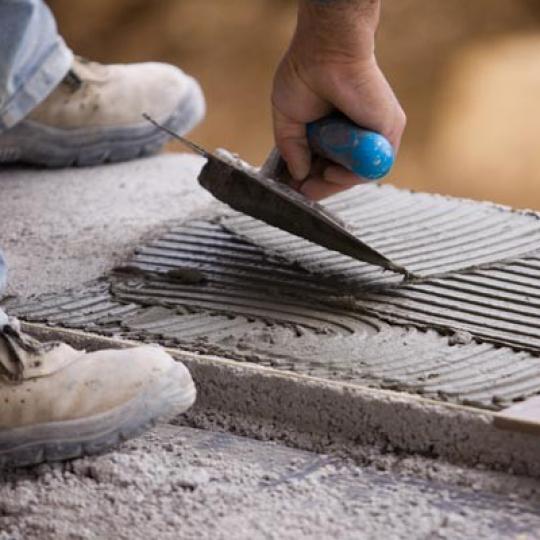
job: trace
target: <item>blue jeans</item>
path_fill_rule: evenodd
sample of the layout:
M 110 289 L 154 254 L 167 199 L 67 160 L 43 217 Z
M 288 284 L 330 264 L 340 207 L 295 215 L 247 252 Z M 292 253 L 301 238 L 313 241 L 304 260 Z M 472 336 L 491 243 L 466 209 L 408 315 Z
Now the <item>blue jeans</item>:
M 58 34 L 55 21 L 50 11 L 42 0 L 0 0 L 0 133 L 16 124 L 48 96 L 64 77 L 70 68 L 74 55 Z M 6 269 L 5 260 L 0 250 L 0 298 L 6 281 Z M 6 315 L 0 309 L 0 328 L 6 323 Z
M 14 125 L 45 99 L 64 77 L 71 66 L 73 55 L 57 32 L 56 24 L 52 14 L 42 0 L 0 0 L 0 133 Z

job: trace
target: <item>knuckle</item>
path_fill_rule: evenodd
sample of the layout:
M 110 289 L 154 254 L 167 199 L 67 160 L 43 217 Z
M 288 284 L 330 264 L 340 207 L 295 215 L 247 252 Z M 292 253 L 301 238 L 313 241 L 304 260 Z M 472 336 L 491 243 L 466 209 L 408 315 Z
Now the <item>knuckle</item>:
M 405 128 L 407 123 L 407 118 L 406 114 L 401 107 L 399 107 L 395 118 L 395 126 L 398 132 L 402 132 Z
M 399 116 L 401 125 L 404 126 L 407 124 L 407 116 L 403 109 L 401 107 L 400 109 Z

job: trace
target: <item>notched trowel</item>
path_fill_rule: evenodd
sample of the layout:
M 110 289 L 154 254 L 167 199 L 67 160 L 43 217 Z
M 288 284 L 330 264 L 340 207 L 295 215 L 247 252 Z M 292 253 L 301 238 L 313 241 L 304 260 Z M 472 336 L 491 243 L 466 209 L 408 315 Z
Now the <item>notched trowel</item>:
M 344 223 L 321 205 L 308 199 L 280 179 L 286 176 L 286 165 L 275 148 L 261 169 L 253 167 L 227 151 L 221 150 L 211 153 L 160 125 L 146 115 L 147 119 L 179 140 L 192 150 L 206 158 L 207 162 L 198 177 L 199 183 L 219 200 L 236 210 L 300 237 L 353 258 L 408 276 L 408 271 L 366 244 L 348 230 Z M 393 162 L 392 146 L 381 135 L 358 128 L 345 119 L 330 117 L 308 125 L 308 136 L 313 150 L 324 157 L 340 163 L 365 178 L 376 179 L 386 175 Z

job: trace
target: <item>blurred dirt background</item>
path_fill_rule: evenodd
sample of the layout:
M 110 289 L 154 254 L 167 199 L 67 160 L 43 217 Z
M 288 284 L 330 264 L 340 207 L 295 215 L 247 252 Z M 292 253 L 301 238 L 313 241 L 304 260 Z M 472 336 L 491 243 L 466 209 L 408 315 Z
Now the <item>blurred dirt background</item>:
M 390 180 L 402 187 L 495 201 L 522 207 L 540 208 L 540 1 L 531 0 L 386 0 L 378 40 L 378 57 L 408 114 L 409 124 L 400 157 Z M 50 0 L 62 33 L 77 53 L 99 61 L 114 62 L 161 60 L 179 65 L 202 81 L 208 100 L 208 115 L 204 125 L 191 134 L 193 139 L 210 148 L 225 146 L 255 163 L 261 163 L 272 143 L 269 109 L 269 96 L 273 71 L 287 44 L 295 23 L 295 0 L 76 0 Z M 181 150 L 173 144 L 170 150 Z

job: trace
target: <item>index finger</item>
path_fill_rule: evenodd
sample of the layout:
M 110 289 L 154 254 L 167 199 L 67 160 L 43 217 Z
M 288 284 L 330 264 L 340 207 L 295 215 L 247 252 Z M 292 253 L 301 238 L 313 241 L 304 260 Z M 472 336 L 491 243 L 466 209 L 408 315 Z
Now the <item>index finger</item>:
M 307 197 L 312 200 L 318 201 L 358 185 L 364 182 L 362 178 L 342 167 L 337 165 L 330 165 L 323 170 L 322 174 L 310 176 L 303 182 L 299 185 L 299 191 Z
M 276 145 L 281 155 L 287 164 L 292 177 L 296 180 L 303 180 L 308 176 L 311 166 L 311 151 L 308 143 L 305 123 L 295 121 L 289 118 L 274 107 L 273 110 L 273 116 L 274 132 Z

